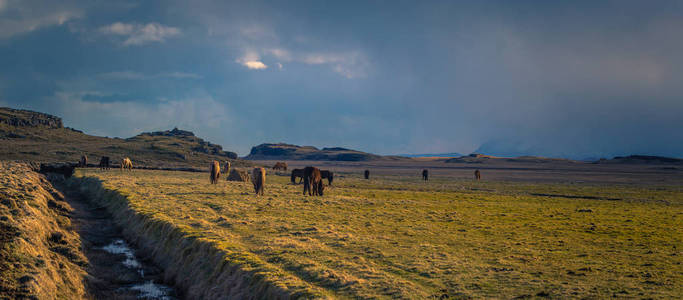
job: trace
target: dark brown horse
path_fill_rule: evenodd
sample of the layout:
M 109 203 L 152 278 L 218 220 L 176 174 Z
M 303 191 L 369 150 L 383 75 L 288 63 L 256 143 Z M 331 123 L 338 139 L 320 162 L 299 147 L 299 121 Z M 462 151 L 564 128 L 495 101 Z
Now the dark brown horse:
M 296 184 L 296 178 L 300 178 L 299 182 L 300 184 L 304 177 L 304 169 L 293 169 L 291 173 L 291 175 L 290 179 L 292 184 Z
M 480 170 L 475 170 L 474 175 L 475 175 L 475 179 L 478 180 L 482 179 L 481 178 L 481 174 Z
M 81 167 L 87 167 L 87 157 L 86 155 L 82 155 L 78 166 Z
M 428 170 L 426 169 L 425 168 L 422 172 L 422 177 L 424 181 L 427 181 L 428 179 Z
M 369 170 L 365 170 L 364 173 L 364 177 L 365 179 L 369 179 L 370 172 Z
M 108 170 L 110 167 L 110 158 L 106 156 L 103 156 L 100 161 L 99 166 L 100 168 L 104 170 Z
M 264 193 L 264 188 L 266 176 L 266 171 L 263 167 L 258 167 L 253 169 L 252 174 L 252 180 L 254 187 L 254 188 L 256 195 L 263 195 Z
M 321 175 L 324 180 L 326 178 L 328 181 L 328 185 L 330 185 L 331 187 L 334 177 L 334 173 L 328 170 L 320 170 Z
M 316 195 L 322 196 L 323 192 L 324 186 L 322 182 L 322 177 L 318 168 L 308 166 L 304 170 L 304 190 L 303 194 L 305 195 L 308 190 L 309 196 Z

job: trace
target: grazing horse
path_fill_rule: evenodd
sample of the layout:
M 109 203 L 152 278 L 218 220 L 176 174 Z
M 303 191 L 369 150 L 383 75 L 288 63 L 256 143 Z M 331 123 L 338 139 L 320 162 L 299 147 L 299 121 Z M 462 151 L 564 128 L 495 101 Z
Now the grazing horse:
M 480 180 L 481 178 L 481 174 L 480 170 L 476 169 L 474 173 L 475 177 L 476 180 Z
M 422 177 L 424 181 L 427 181 L 428 179 L 428 170 L 426 169 L 425 168 L 422 172 Z
M 106 156 L 103 156 L 100 161 L 99 166 L 100 168 L 104 170 L 108 170 L 110 167 L 110 158 Z
M 333 172 L 326 170 L 320 170 L 321 175 L 323 179 L 327 178 L 328 180 L 328 185 L 330 185 L 331 187 L 333 180 L 334 176 Z
M 274 170 L 281 170 L 286 171 L 287 169 L 287 163 L 285 162 L 276 162 L 276 164 L 271 168 Z
M 252 174 L 252 180 L 254 187 L 254 188 L 256 195 L 263 195 L 264 193 L 264 188 L 266 176 L 266 171 L 263 167 L 258 167 L 253 169 Z
M 300 184 L 304 177 L 304 169 L 293 169 L 291 173 L 291 175 L 290 179 L 292 184 L 296 184 L 296 180 L 297 176 L 300 180 L 299 181 Z
M 364 177 L 365 179 L 369 179 L 370 172 L 369 170 L 365 170 L 364 173 Z
M 86 155 L 82 155 L 80 159 L 79 164 L 78 166 L 81 167 L 87 167 L 87 157 Z
M 121 170 L 127 169 L 131 171 L 133 167 L 132 162 L 129 157 L 124 157 L 126 158 L 122 159 L 121 166 Z
M 214 160 L 215 161 L 212 161 L 210 168 L 210 183 L 213 184 L 217 184 L 220 176 L 220 166 L 219 162 Z
M 322 196 L 324 187 L 322 183 L 322 177 L 318 168 L 308 166 L 304 170 L 304 187 L 303 194 L 305 195 L 308 190 L 309 196 L 314 195 L 318 195 Z
M 230 174 L 230 169 L 231 165 L 230 161 L 226 161 L 225 164 L 225 174 Z

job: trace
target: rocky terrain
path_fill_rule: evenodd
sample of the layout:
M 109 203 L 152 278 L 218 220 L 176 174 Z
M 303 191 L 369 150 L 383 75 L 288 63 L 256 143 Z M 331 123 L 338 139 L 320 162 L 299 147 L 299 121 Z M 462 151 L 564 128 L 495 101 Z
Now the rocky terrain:
M 250 154 L 244 159 L 255 160 L 305 160 L 328 161 L 365 161 L 388 160 L 406 160 L 410 158 L 394 156 L 382 156 L 345 148 L 337 147 L 324 148 L 320 149 L 312 146 L 301 146 L 283 143 L 274 144 L 266 143 L 251 148 Z

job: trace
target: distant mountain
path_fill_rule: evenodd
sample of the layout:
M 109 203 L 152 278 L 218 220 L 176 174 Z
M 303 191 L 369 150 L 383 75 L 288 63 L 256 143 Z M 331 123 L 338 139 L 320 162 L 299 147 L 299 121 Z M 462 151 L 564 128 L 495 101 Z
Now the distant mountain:
M 20 110 L 8 108 L 0 108 L 0 158 L 6 160 L 16 160 L 42 162 L 77 162 L 81 155 L 85 154 L 88 158 L 90 163 L 98 163 L 101 156 L 108 156 L 116 162 L 124 157 L 130 157 L 136 165 L 152 167 L 203 167 L 208 165 L 210 161 L 215 160 L 223 161 L 229 159 L 237 159 L 237 153 L 226 151 L 219 145 L 208 142 L 196 136 L 191 132 L 177 129 L 165 131 L 142 133 L 136 136 L 126 139 L 102 137 L 89 135 L 77 130 L 63 126 L 61 118 L 47 114 L 26 110 Z
M 425 154 L 399 154 L 396 156 L 407 157 L 411 157 L 415 158 L 422 157 L 460 157 L 464 155 L 459 153 L 453 152 L 449 153 L 445 153 Z
M 600 164 L 683 164 L 683 159 L 667 157 L 658 156 L 642 155 L 631 155 L 626 157 L 617 156 L 612 159 L 601 159 L 594 162 Z
M 483 143 L 480 147 L 475 150 L 474 153 L 485 153 L 489 155 L 504 157 L 513 157 L 539 155 L 538 149 L 533 149 L 533 147 L 515 141 L 505 140 L 495 140 Z
M 313 160 L 336 161 L 361 161 L 384 160 L 393 160 L 408 159 L 395 156 L 382 156 L 345 148 L 337 147 L 319 149 L 312 146 L 301 146 L 283 143 L 272 144 L 266 143 L 252 147 L 250 154 L 244 159 L 253 160 Z
M 476 164 L 483 163 L 507 162 L 518 163 L 538 163 L 561 162 L 576 162 L 571 160 L 559 158 L 550 158 L 534 156 L 503 157 L 494 156 L 475 153 L 469 155 L 460 157 L 452 158 L 445 160 L 446 163 L 478 163 Z

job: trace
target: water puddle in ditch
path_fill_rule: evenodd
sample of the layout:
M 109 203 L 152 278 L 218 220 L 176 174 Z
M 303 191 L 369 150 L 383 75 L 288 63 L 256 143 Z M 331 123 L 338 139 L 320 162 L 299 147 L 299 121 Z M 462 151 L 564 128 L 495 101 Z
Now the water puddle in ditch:
M 88 260 L 86 287 L 89 299 L 144 299 L 167 300 L 183 299 L 182 294 L 172 287 L 164 284 L 164 271 L 155 264 L 149 254 L 137 249 L 125 240 L 122 231 L 105 208 L 94 203 L 75 190 L 62 189 L 65 198 L 73 208 L 70 217 L 72 224 L 81 238 L 83 252 Z
M 145 280 L 144 269 L 142 265 L 136 257 L 133 251 L 123 239 L 116 239 L 111 243 L 101 248 L 103 250 L 109 253 L 124 256 L 124 258 L 121 262 L 125 267 L 136 271 L 144 281 Z M 148 280 L 143 283 L 135 284 L 125 287 L 119 289 L 126 289 L 126 288 L 139 293 L 138 298 L 145 299 L 174 300 L 174 297 L 170 296 L 174 291 L 171 287 L 161 284 L 154 283 L 154 280 Z

